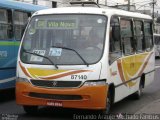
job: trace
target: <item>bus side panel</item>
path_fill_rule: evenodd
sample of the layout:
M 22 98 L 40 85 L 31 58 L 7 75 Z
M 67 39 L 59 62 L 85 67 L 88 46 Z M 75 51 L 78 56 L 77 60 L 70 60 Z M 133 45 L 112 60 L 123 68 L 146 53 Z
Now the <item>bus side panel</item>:
M 0 89 L 4 89 L 11 88 L 15 87 L 15 77 L 16 79 L 15 74 L 15 69 L 11 69 L 9 70 L 0 70 L 0 75 L 1 73 L 0 80 Z
M 0 89 L 4 89 L 14 87 L 15 85 L 16 68 L 16 61 L 17 57 L 16 59 L 15 54 L 14 41 L 0 41 L 0 59 L 1 57 L 0 62 L 0 82 L 1 86 L 0 84 Z
M 148 63 L 148 66 L 145 68 L 147 68 L 145 72 L 146 73 L 145 76 L 145 86 L 147 86 L 153 82 L 155 74 L 155 52 L 152 52 L 151 58 L 150 59 Z
M 112 64 L 110 68 L 111 80 L 114 84 L 116 86 L 115 89 L 115 102 L 117 102 L 127 96 L 135 92 L 139 89 L 139 86 L 142 74 L 145 74 L 145 85 L 147 85 L 151 83 L 154 79 L 154 64 L 155 62 L 154 57 L 154 53 L 152 50 L 151 52 L 147 52 L 140 54 L 132 55 L 125 57 L 122 58 Z
M 124 80 L 122 77 L 123 72 L 121 68 L 121 60 L 117 60 L 119 61 L 115 61 L 110 67 L 110 77 L 111 83 L 114 83 L 115 87 L 115 97 L 114 102 L 118 102 L 119 101 L 125 97 L 128 96 L 129 92 L 129 88 L 125 85 L 127 84 L 122 84 L 126 81 L 122 81 Z
M 145 75 L 145 86 L 147 86 L 153 82 L 155 74 L 154 73 L 156 72 L 152 72 L 150 73 L 149 73 Z
M 140 81 L 143 79 L 142 76 L 143 75 L 145 74 L 145 80 L 144 78 L 145 82 L 144 80 L 145 85 L 148 84 L 150 84 L 147 82 L 148 78 L 150 83 L 155 79 L 154 78 L 154 76 L 150 77 L 149 78 L 147 73 L 154 70 L 154 55 L 153 51 L 149 52 L 141 53 L 135 55 L 134 69 L 135 71 L 133 75 L 130 79 L 134 79 L 130 81 L 132 82 L 129 82 L 128 84 L 130 87 L 130 94 L 134 93 L 139 89 Z
M 115 103 L 121 100 L 127 96 L 129 95 L 129 89 L 124 85 L 122 85 L 115 88 L 115 97 L 114 101 Z
M 131 84 L 136 83 L 132 86 L 130 86 L 130 95 L 136 92 L 139 88 L 140 81 L 140 77 L 138 77 L 138 78 L 133 81 L 135 82 L 131 82 L 133 83 Z

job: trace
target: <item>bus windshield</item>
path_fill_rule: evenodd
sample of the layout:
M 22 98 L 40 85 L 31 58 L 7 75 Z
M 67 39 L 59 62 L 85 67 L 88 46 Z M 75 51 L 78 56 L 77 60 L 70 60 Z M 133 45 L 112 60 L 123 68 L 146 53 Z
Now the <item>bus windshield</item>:
M 36 16 L 32 18 L 30 24 L 29 24 L 24 37 L 21 49 L 21 59 L 23 63 L 38 64 L 49 65 L 52 63 L 42 57 L 32 54 L 28 54 L 29 51 L 30 52 L 35 53 L 46 57 L 50 59 L 57 65 L 72 65 L 70 64 L 77 65 L 92 64 L 96 63 L 101 59 L 104 47 L 105 35 L 106 31 L 107 17 L 100 15 L 79 15 L 73 14 L 75 15 L 70 15 L 66 14 L 68 15 L 46 15 Z M 63 49 L 63 48 L 67 48 L 68 49 Z

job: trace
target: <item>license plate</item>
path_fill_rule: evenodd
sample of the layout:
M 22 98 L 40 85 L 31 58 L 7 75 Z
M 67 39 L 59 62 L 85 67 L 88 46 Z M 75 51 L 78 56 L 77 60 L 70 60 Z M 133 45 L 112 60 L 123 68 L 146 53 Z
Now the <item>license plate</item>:
M 63 107 L 63 106 L 62 102 L 58 101 L 47 101 L 47 106 L 62 107 Z

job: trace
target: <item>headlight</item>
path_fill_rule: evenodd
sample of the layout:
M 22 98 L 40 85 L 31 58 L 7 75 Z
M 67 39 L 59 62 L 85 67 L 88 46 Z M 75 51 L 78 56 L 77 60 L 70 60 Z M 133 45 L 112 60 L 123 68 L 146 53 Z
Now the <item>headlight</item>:
M 106 85 L 106 80 L 96 80 L 94 81 L 86 81 L 84 84 L 84 86 L 97 86 Z
M 16 77 L 16 82 L 29 82 L 29 80 L 25 78 L 22 78 L 18 77 L 17 79 Z

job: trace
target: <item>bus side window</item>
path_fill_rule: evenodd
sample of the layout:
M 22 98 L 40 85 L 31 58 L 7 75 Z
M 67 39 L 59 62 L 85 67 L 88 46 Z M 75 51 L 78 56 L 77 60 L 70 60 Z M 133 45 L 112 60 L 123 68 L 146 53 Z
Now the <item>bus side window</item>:
M 12 19 L 11 15 L 12 17 L 12 11 L 10 10 L 0 9 L 0 30 L 1 28 L 0 33 L 0 40 L 7 40 L 12 38 L 13 36 L 13 31 L 11 23 Z
M 114 62 L 114 61 L 122 56 L 121 48 L 120 45 L 121 45 L 120 38 L 120 26 L 118 17 L 112 17 L 111 20 L 110 25 L 110 29 L 109 40 L 110 38 L 109 44 L 110 42 L 109 51 L 109 62 L 110 64 Z
M 19 11 L 14 11 L 14 24 L 15 28 L 14 26 L 15 30 L 14 28 L 15 34 L 15 39 L 17 40 L 21 40 L 21 38 L 23 34 L 25 28 L 28 21 L 28 13 Z
M 153 39 L 152 34 L 152 26 L 151 22 L 144 22 L 144 31 L 145 41 L 145 45 L 146 51 L 150 51 L 153 46 L 153 41 L 152 37 Z
M 121 30 L 121 34 L 123 49 L 124 55 L 129 55 L 134 53 L 134 47 L 133 36 L 132 25 L 132 21 L 130 20 L 126 20 L 122 19 L 120 22 Z
M 134 21 L 134 23 L 135 27 L 134 25 L 135 32 L 136 46 L 136 52 L 143 52 L 144 48 L 143 44 L 144 38 L 143 25 L 142 21 Z

